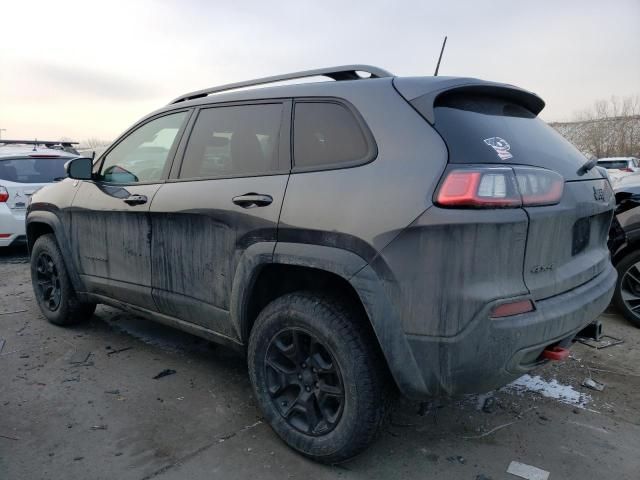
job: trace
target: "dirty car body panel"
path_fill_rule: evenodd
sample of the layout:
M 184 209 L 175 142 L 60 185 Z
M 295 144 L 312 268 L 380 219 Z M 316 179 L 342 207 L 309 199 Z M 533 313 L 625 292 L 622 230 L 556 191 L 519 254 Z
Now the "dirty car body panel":
M 586 159 L 538 124 L 537 114 L 545 104 L 537 96 L 515 87 L 472 79 L 438 78 L 377 78 L 280 86 L 193 97 L 154 112 L 128 131 L 116 145 L 142 125 L 174 112 L 188 112 L 169 145 L 161 174 L 145 182 L 123 183 L 100 181 L 62 182 L 75 199 L 54 210 L 46 205 L 60 202 L 48 188 L 35 194 L 27 219 L 32 244 L 45 210 L 53 214 L 71 240 L 69 267 L 80 280 L 78 291 L 98 301 L 134 309 L 193 333 L 240 346 L 245 346 L 253 319 L 248 305 L 255 280 L 270 265 L 294 266 L 337 275 L 355 291 L 397 386 L 411 398 L 491 389 L 502 385 L 540 364 L 545 347 L 566 342 L 603 310 L 610 300 L 616 276 L 606 253 L 606 234 L 614 206 L 608 181 L 595 170 L 577 173 Z M 561 179 L 562 196 L 547 204 L 523 205 L 519 196 L 506 208 L 440 205 L 437 194 L 454 170 L 482 175 L 490 167 L 491 193 L 500 200 L 510 188 L 521 189 L 524 176 Z M 314 164 L 295 135 L 305 131 L 304 114 L 319 105 L 341 117 L 346 126 L 308 139 L 320 152 L 330 152 L 331 138 L 350 128 L 360 136 L 352 148 L 363 153 L 352 161 Z M 236 171 L 229 167 L 229 156 L 260 158 L 264 167 Z M 524 300 L 532 306 L 528 311 L 494 318 L 496 307 Z M 149 201 L 132 206 L 123 201 L 135 195 L 144 195 Z M 447 126 L 462 117 L 469 123 L 459 131 Z M 98 175 L 111 149 L 94 166 Z M 527 142 L 526 136 L 534 130 L 538 143 Z M 236 120 L 250 110 L 251 120 Z

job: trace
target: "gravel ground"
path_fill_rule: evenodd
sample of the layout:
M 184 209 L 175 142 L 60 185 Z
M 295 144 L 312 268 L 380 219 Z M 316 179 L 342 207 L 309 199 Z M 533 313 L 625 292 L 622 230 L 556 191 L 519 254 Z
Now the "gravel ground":
M 625 343 L 599 351 L 577 343 L 568 361 L 550 364 L 506 389 L 484 395 L 434 400 L 422 405 L 398 399 L 388 426 L 371 449 L 347 464 L 333 468 L 312 463 L 289 450 L 262 420 L 251 393 L 243 357 L 192 336 L 101 305 L 90 322 L 70 329 L 47 324 L 34 303 L 25 249 L 13 248 L 0 251 L 0 346 L 0 420 L 0 479 L 119 479 L 193 479 L 216 478 L 389 479 L 404 478 L 437 479 L 516 479 L 505 471 L 513 460 L 549 471 L 551 479 L 615 478 L 637 480 L 640 469 L 640 353 L 640 332 L 612 311 L 602 316 L 606 333 L 624 339 Z M 580 385 L 587 376 L 607 385 L 602 392 L 586 389 Z M 159 379 L 152 378 L 167 368 L 176 372 Z

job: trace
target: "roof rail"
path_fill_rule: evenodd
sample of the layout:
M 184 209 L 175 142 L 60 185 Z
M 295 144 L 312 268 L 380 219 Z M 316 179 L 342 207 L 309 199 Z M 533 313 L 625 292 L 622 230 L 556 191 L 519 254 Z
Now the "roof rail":
M 370 78 L 378 78 L 393 77 L 393 74 L 383 69 L 374 66 L 366 65 L 345 65 L 297 72 L 267 77 L 223 85 L 200 90 L 184 94 L 171 101 L 169 105 L 185 101 L 205 97 L 210 94 L 247 87 L 303 78 L 317 76 L 323 76 L 337 80 L 352 80 L 365 79 L 356 72 L 365 72 L 370 74 Z
M 37 140 L 10 140 L 0 139 L 0 144 L 13 145 L 17 144 L 28 145 L 34 145 L 36 146 L 41 145 L 48 146 L 59 145 L 65 147 L 70 147 L 78 144 L 78 142 L 64 141 L 59 141 Z

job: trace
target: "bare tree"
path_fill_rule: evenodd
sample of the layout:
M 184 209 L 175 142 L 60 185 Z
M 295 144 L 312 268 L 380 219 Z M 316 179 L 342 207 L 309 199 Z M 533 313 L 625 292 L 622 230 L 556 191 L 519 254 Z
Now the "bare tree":
M 640 157 L 640 96 L 632 96 L 621 98 L 613 96 L 608 100 L 597 100 L 592 107 L 576 114 L 574 122 L 550 124 L 555 128 L 585 154 L 599 158 L 621 156 L 635 156 Z
M 90 149 L 94 149 L 98 147 L 103 146 L 107 143 L 95 137 L 91 137 L 89 138 L 88 138 L 82 142 L 82 147 Z

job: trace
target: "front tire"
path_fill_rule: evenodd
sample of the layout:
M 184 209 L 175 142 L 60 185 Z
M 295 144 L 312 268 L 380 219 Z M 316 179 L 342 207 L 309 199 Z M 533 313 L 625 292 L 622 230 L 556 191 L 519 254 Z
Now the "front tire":
M 640 327 L 640 250 L 628 254 L 619 261 L 616 266 L 618 273 L 618 277 L 614 294 L 614 303 L 620 310 L 625 318 L 637 327 Z
M 31 275 L 33 288 L 36 300 L 41 311 L 48 321 L 57 325 L 73 325 L 88 319 L 94 314 L 96 303 L 81 302 L 78 298 L 69 278 L 61 253 L 54 236 L 50 233 L 37 238 L 31 252 Z
M 320 296 L 310 292 L 297 292 L 282 296 L 269 304 L 259 315 L 251 333 L 248 351 L 249 373 L 256 397 L 266 419 L 276 433 L 291 447 L 304 455 L 322 463 L 335 464 L 349 459 L 364 450 L 374 439 L 384 421 L 388 403 L 388 381 L 374 335 L 360 322 L 355 309 L 335 298 Z

